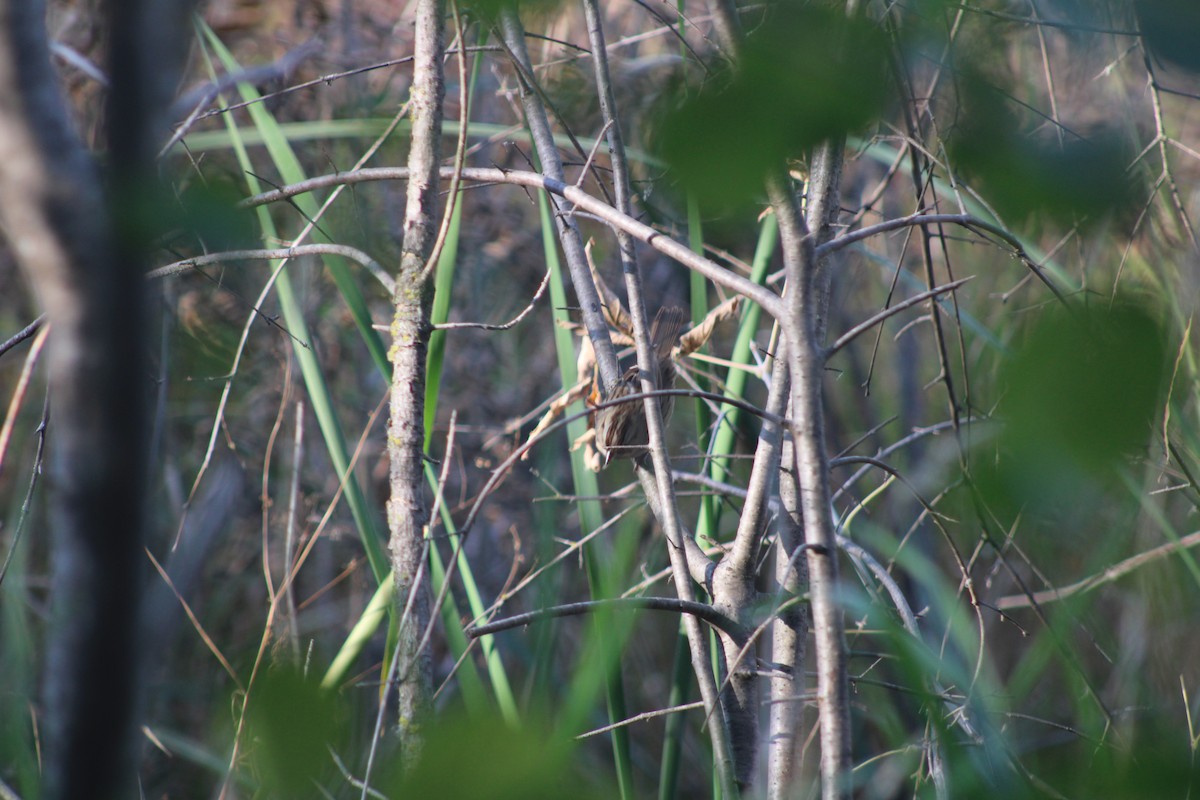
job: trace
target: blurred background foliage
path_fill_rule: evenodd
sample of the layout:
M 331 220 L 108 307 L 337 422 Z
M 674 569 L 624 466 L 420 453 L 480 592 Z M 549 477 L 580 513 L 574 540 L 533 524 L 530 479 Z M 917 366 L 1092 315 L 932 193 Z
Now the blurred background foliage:
M 760 252 L 770 282 L 780 266 L 761 178 L 782 161 L 802 183 L 815 143 L 847 137 L 838 234 L 915 212 L 970 213 L 1008 231 L 1012 239 L 950 225 L 900 228 L 841 250 L 833 257 L 829 341 L 882 308 L 933 285 L 972 275 L 956 294 L 902 313 L 832 356 L 825 377 L 829 453 L 881 457 L 905 479 L 846 464 L 832 474 L 839 529 L 887 568 L 917 614 L 921 641 L 904 632 L 880 582 L 855 561 L 846 570 L 857 794 L 874 798 L 935 796 L 921 744 L 942 741 L 953 797 L 1186 797 L 1197 781 L 1200 569 L 1190 551 L 1200 532 L 1200 368 L 1193 345 L 1200 248 L 1194 221 L 1200 210 L 1200 19 L 1191 0 L 863 3 L 864 20 L 846 21 L 839 4 L 800 1 L 744 7 L 745 51 L 736 63 L 714 47 L 706 4 L 604 3 L 619 113 L 632 152 L 640 215 L 741 270 Z M 153 284 L 157 313 L 146 391 L 155 399 L 151 552 L 174 574 L 192 573 L 187 612 L 161 634 L 162 659 L 149 671 L 142 787 L 146 797 L 359 796 L 382 693 L 388 625 L 369 631 L 334 693 L 317 684 L 362 619 L 377 588 L 362 547 L 363 527 L 338 492 L 341 475 L 318 431 L 315 407 L 326 401 L 356 459 L 353 474 L 380 531 L 388 486 L 381 409 L 388 385 L 355 323 L 352 300 L 318 260 L 297 258 L 286 268 L 308 334 L 300 340 L 267 284 L 273 269 L 264 262 L 222 263 Z M 598 689 L 605 661 L 620 660 L 630 716 L 691 700 L 674 617 L 662 613 L 559 620 L 509 632 L 463 653 L 462 627 L 487 607 L 504 615 L 591 596 L 578 541 L 588 534 L 605 593 L 670 595 L 664 548 L 620 463 L 599 476 L 594 492 L 577 485 L 565 432 L 538 446 L 489 500 L 468 542 L 434 640 L 439 715 L 422 769 L 397 778 L 386 741 L 375 757 L 372 785 L 389 796 L 504 797 L 609 796 L 626 768 L 637 796 L 709 796 L 712 783 L 702 712 L 652 717 L 627 726 L 629 765 L 615 766 L 609 736 L 572 737 L 610 721 Z M 229 248 L 277 246 L 303 229 L 309 212 L 287 203 L 268 209 L 276 233 L 235 205 L 252 171 L 266 187 L 291 180 L 274 146 L 286 144 L 309 176 L 352 169 L 408 96 L 411 7 L 379 0 L 213 0 L 203 4 L 185 95 L 217 73 L 280 63 L 308 42 L 320 43 L 255 83 L 265 100 L 217 114 L 244 99 L 227 86 L 160 161 L 176 205 L 160 263 Z M 449 330 L 433 391 L 432 470 L 447 468 L 443 522 L 433 530 L 440 563 L 451 559 L 454 530 L 492 469 L 511 453 L 564 382 L 559 365 L 573 363 L 552 317 L 569 315 L 569 294 L 507 331 Z M 0 591 L 0 778 L 23 797 L 37 797 L 38 681 L 49 601 L 44 481 L 35 490 L 21 537 L 22 506 L 34 470 L 44 385 L 34 384 L 11 408 L 12 433 L 0 470 L 0 556 L 10 558 Z M 450 321 L 505 322 L 527 305 L 548 269 L 537 199 L 510 187 L 471 187 L 463 192 L 452 268 L 438 290 Z M 577 171 L 602 129 L 580 7 L 562 2 L 522 10 L 538 81 L 584 153 L 560 141 Z M 507 58 L 483 25 L 495 6 L 466 5 L 465 40 L 472 47 L 467 165 L 528 169 L 532 159 Z M 104 87 L 79 64 L 100 63 L 104 39 L 92 2 L 52 0 L 49 19 L 61 77 L 81 132 L 94 146 Z M 323 238 L 363 249 L 387 269 L 396 263 L 403 224 L 403 185 L 376 182 L 346 189 L 317 224 Z M 683 367 L 692 381 L 762 404 L 766 392 L 757 360 L 773 347 L 769 320 L 746 309 Z M 724 482 L 744 485 L 757 425 L 742 414 L 719 452 L 715 409 L 679 402 L 669 438 L 680 473 L 707 472 L 704 453 L 728 457 Z M 177 547 L 210 448 L 243 497 L 204 548 Z M 653 250 L 639 251 L 652 304 L 708 308 L 723 297 Z M 733 535 L 740 502 L 681 478 L 683 518 L 718 544 Z M 39 312 L 6 247 L 0 253 L 0 340 L 25 327 Z M 619 287 L 615 240 L 597 221 L 580 219 L 602 273 Z M 377 326 L 391 321 L 387 291 L 352 266 L 364 308 Z M 0 356 L 0 395 L 7 407 L 30 349 L 27 343 Z M 407 126 L 402 119 L 367 166 L 403 165 Z M 452 58 L 447 70 L 447 153 L 457 132 L 461 83 Z M 314 355 L 330 394 L 322 401 L 301 375 L 298 348 Z M 816 744 L 807 742 L 799 797 L 815 796 Z M 1017 241 L 1056 293 L 1013 256 Z M 241 67 L 222 65 L 214 38 Z

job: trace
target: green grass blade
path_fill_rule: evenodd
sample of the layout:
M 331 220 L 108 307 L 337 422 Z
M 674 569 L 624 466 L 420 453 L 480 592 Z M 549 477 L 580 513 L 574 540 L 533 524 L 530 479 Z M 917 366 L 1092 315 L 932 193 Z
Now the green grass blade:
M 310 344 L 311 338 L 302 306 L 291 283 L 288 270 L 281 270 L 276 281 L 276 292 L 287 327 L 293 338 L 297 359 L 332 463 L 339 476 L 347 473 L 349 463 L 348 448 L 320 365 Z M 355 477 L 348 474 L 344 493 L 377 581 L 382 581 L 389 571 L 375 514 L 367 507 L 366 499 Z M 252 119 L 267 143 L 271 156 L 285 181 L 294 182 L 304 178 L 298 161 L 271 116 L 261 103 L 250 106 Z M 248 191 L 253 194 L 261 191 L 246 150 L 240 143 L 238 126 L 231 115 L 225 115 L 226 126 L 240 164 L 245 172 Z M 203 22 L 199 22 L 203 34 L 227 70 L 234 71 L 239 67 L 219 39 Z M 267 246 L 280 239 L 268 211 L 261 207 L 257 212 Z M 306 213 L 316 213 L 315 201 L 308 196 L 295 199 Z M 249 84 L 239 84 L 242 99 L 254 99 L 258 94 Z M 378 340 L 368 321 L 366 329 Z
M 494 636 L 480 637 L 480 644 L 495 697 L 506 723 L 513 727 L 520 727 L 520 716 L 507 674 L 495 645 Z M 456 567 L 472 617 L 482 617 L 486 609 L 465 554 L 460 552 Z M 450 541 L 454 541 L 458 534 L 447 509 L 443 508 L 441 514 L 444 529 Z M 445 567 L 437 550 L 430 550 L 435 559 L 435 578 L 438 571 L 445 575 Z M 455 620 L 446 628 L 457 628 L 461 634 L 460 616 L 456 613 Z M 426 464 L 427 474 L 431 481 L 437 481 L 432 468 Z
M 454 208 L 435 275 L 435 288 L 430 321 L 437 325 L 448 320 L 460 238 L 463 204 L 461 196 Z M 512 729 L 521 728 L 521 718 L 508 676 L 493 636 L 481 637 L 479 644 L 495 699 L 505 723 Z M 447 333 L 436 330 L 431 333 L 427 354 L 425 409 L 425 451 L 429 451 L 435 425 L 444 367 Z M 453 595 L 447 593 L 441 612 L 452 652 L 459 658 L 466 651 L 468 644 Z M 468 559 L 461 551 L 454 567 L 464 590 L 472 619 L 480 617 L 486 610 Z M 460 668 L 460 683 L 468 709 L 483 714 L 483 689 L 474 662 L 467 658 Z M 437 547 L 430 549 L 434 592 L 439 591 L 447 577 L 446 566 Z M 458 541 L 456 529 L 448 511 L 443 506 L 440 519 L 452 545 Z M 475 59 L 467 88 L 468 108 L 473 97 L 482 60 Z M 433 469 L 427 464 L 426 475 L 431 487 L 436 491 L 437 479 Z M 484 32 L 480 45 L 487 40 Z
M 716 541 L 719 518 L 719 506 L 715 497 L 705 494 L 700 499 L 696 535 L 701 540 Z M 708 290 L 709 282 L 697 272 L 689 271 L 691 315 L 693 325 L 700 324 L 709 312 Z M 703 228 L 698 201 L 689 193 L 687 202 L 689 244 L 693 252 L 704 255 Z M 694 405 L 697 442 L 702 451 L 706 451 L 712 434 L 713 415 L 708 405 L 697 401 Z M 710 382 L 703 376 L 697 376 L 696 380 L 700 390 L 711 391 Z M 703 350 L 708 350 L 707 344 Z
M 658 794 L 659 800 L 674 800 L 677 794 L 684 736 L 686 715 L 682 713 L 675 713 L 667 717 L 664 730 Z M 672 674 L 671 688 L 666 707 L 676 707 L 687 703 L 693 681 L 689 644 L 681 622 L 677 638 Z
M 376 138 L 393 124 L 392 118 L 359 118 L 357 119 L 325 120 L 281 123 L 277 128 L 291 142 L 370 138 Z M 230 149 L 233 145 L 230 135 L 225 130 L 191 132 L 171 152 L 184 153 L 184 142 L 188 152 L 195 153 Z M 531 142 L 528 133 L 508 125 L 471 121 L 469 128 L 469 138 L 476 141 L 501 138 L 524 144 Z M 664 166 L 661 161 L 648 153 L 631 148 L 627 153 L 628 159 L 660 169 Z M 245 131 L 240 138 L 244 146 L 265 146 L 268 137 L 254 131 Z M 449 137 L 458 135 L 459 125 L 458 120 L 445 120 L 442 135 Z M 565 149 L 574 149 L 574 143 L 566 135 L 557 135 L 554 140 Z M 581 147 L 590 151 L 596 144 L 595 138 L 577 137 Z M 403 122 L 394 130 L 401 135 L 408 130 L 408 122 Z
M 435 289 L 430 322 L 435 325 L 447 322 L 461 228 L 462 201 L 454 209 L 445 244 L 438 263 L 435 281 Z M 446 330 L 435 330 L 431 333 L 428 347 L 425 395 L 425 451 L 429 451 L 435 425 L 441 381 L 444 368 L 444 357 L 446 345 Z
M 395 585 L 390 572 L 379 585 L 368 604 L 335 656 L 322 679 L 321 686 L 326 689 L 337 689 L 346 678 L 352 666 L 393 605 Z
M 573 734 L 583 727 L 593 706 L 593 699 L 600 683 L 604 684 L 610 722 L 620 721 L 627 716 L 623 681 L 620 666 L 620 655 L 624 648 L 625 635 L 614 635 L 614 631 L 629 631 L 633 626 L 613 626 L 607 622 L 611 615 L 601 612 L 592 617 L 593 634 L 585 638 L 589 643 L 568 688 L 562 719 L 563 726 Z M 545 255 L 551 272 L 551 302 L 556 323 L 553 327 L 559 369 L 564 389 L 573 386 L 578 380 L 576 368 L 576 347 L 572 333 L 558 322 L 568 320 L 568 305 L 562 266 L 558 256 L 557 236 L 548 201 L 543 193 L 538 195 Z M 592 597 L 596 599 L 615 594 L 615 577 L 622 572 L 620 558 L 613 558 L 607 572 L 600 567 L 592 544 L 583 547 L 583 557 Z M 613 730 L 610 736 L 616 772 L 622 798 L 633 797 L 632 771 L 628 731 L 622 727 Z M 571 454 L 572 476 L 576 494 L 585 497 L 597 497 L 600 491 L 597 476 L 585 465 L 582 450 Z M 582 500 L 577 503 L 581 531 L 586 532 L 598 529 L 605 521 L 598 500 Z M 586 431 L 586 419 L 580 418 L 567 425 L 567 441 L 574 441 Z M 565 411 L 569 416 L 581 410 L 578 403 Z
M 729 456 L 734 450 L 740 410 L 728 405 L 722 405 L 720 412 L 720 426 L 716 433 L 711 452 L 715 455 L 710 467 L 710 475 L 717 480 L 729 480 Z M 772 255 L 778 240 L 778 223 L 774 214 L 768 214 L 763 218 L 752 266 L 751 280 L 760 284 L 765 280 Z M 758 331 L 761 309 L 758 305 L 747 301 L 733 350 L 729 357 L 734 364 L 754 366 L 750 345 Z M 726 395 L 738 399 L 745 399 L 745 391 L 750 372 L 732 366 L 727 373 L 725 388 Z

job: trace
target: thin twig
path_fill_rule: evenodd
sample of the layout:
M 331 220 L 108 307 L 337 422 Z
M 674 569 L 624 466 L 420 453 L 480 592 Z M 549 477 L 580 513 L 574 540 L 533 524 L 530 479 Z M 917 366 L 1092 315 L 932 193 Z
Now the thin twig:
M 845 346 L 858 336 L 889 318 L 911 307 L 938 296 L 955 290 L 973 279 L 972 275 L 921 293 L 887 308 L 855 326 L 841 336 L 831 345 L 825 349 L 826 359 Z
M 447 193 L 447 199 L 437 236 L 422 273 L 426 280 L 431 279 L 438 266 L 440 258 L 459 199 L 459 189 L 462 179 L 461 172 L 464 164 L 469 123 L 470 109 L 469 82 L 467 77 L 466 62 L 460 46 L 457 59 L 459 83 L 459 127 L 453 164 L 454 170 Z M 456 30 L 456 36 L 460 45 L 465 45 L 463 29 L 456 0 L 448 0 Z
M 4 420 L 0 427 L 0 474 L 2 474 L 9 443 L 20 410 L 28 391 L 32 377 L 34 369 L 38 362 L 50 329 L 46 327 L 41 329 L 34 341 L 22 367 L 8 405 Z
M 303 61 L 319 53 L 322 49 L 320 41 L 310 40 L 288 52 L 272 63 L 247 68 L 223 75 L 189 92 L 176 100 L 169 112 L 173 118 L 181 114 L 187 109 L 191 110 L 184 122 L 179 125 L 163 147 L 158 151 L 158 158 L 162 158 L 177 142 L 183 138 L 198 120 L 229 110 L 223 109 L 206 114 L 202 113 L 205 107 L 221 94 L 240 84 L 260 84 L 286 77 Z M 259 97 L 257 103 L 266 98 Z
M 50 417 L 49 397 L 48 393 L 43 406 L 42 419 L 35 431 L 38 437 L 38 443 L 30 475 L 30 482 L 17 521 L 10 538 L 8 551 L 5 556 L 3 564 L 0 568 L 0 585 L 2 585 L 23 533 L 29 514 L 34 493 L 42 472 L 45 453 L 46 435 Z
M 361 264 L 391 295 L 395 287 L 395 280 L 375 260 L 359 249 L 346 245 L 327 243 L 318 243 L 271 249 L 256 249 L 218 252 L 177 261 L 147 273 L 147 279 L 156 279 L 179 275 L 209 264 L 245 260 L 266 260 L 287 259 L 315 255 L 331 255 L 344 257 Z
M 1150 563 L 1200 545 L 1200 530 L 1181 537 L 1177 540 L 1163 544 L 1112 565 L 1093 575 L 1062 587 L 1055 587 L 1038 592 L 1009 595 L 998 599 L 994 604 L 997 609 L 1005 611 L 1062 601 L 1076 594 L 1087 593 L 1103 585 L 1112 583 L 1130 573 Z
M 35 334 L 46 322 L 46 315 L 42 314 L 20 331 L 15 334 L 3 343 L 0 343 L 0 356 L 2 356 L 15 347 Z
M 471 530 L 485 500 L 498 486 L 514 465 L 520 460 L 522 455 L 543 439 L 559 428 L 588 415 L 596 410 L 616 405 L 643 400 L 651 393 L 641 392 L 596 404 L 592 409 L 559 419 L 530 438 L 513 450 L 505 460 L 493 470 L 491 475 L 479 493 L 460 531 L 464 536 Z M 789 422 L 784 418 L 775 418 L 765 410 L 744 401 L 711 393 L 692 390 L 673 389 L 675 390 L 657 390 L 651 394 L 658 396 L 672 396 L 699 397 L 730 404 L 749 412 L 775 421 L 786 426 Z
M 537 303 L 544 295 L 548 289 L 552 273 L 547 271 L 534 295 L 527 306 L 515 317 L 506 323 L 498 324 L 464 322 L 450 323 L 440 323 L 433 326 L 433 330 L 480 329 L 490 331 L 502 331 L 511 329 L 525 319 L 534 309 Z
M 635 723 L 673 714 L 705 708 L 702 700 L 690 703 L 638 714 L 615 723 L 597 728 L 578 735 L 574 738 L 580 740 L 612 731 Z

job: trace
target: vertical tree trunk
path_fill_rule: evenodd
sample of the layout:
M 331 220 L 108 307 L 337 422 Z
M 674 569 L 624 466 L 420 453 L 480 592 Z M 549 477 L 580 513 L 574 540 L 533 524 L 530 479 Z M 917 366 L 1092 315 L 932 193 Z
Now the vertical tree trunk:
M 832 518 L 823 414 L 823 358 L 821 344 L 825 329 L 829 274 L 817 263 L 814 238 L 828 234 L 838 208 L 842 147 L 840 140 L 819 145 L 813 156 L 814 175 L 810 185 L 810 221 L 801 216 L 797 198 L 783 169 L 766 177 L 767 195 L 779 222 L 787 282 L 785 290 L 788 311 L 780 320 L 791 378 L 792 438 L 795 470 L 809 571 L 809 592 L 815 641 L 822 768 L 822 798 L 832 800 L 848 796 L 851 757 L 849 729 L 850 721 L 842 611 L 837 601 L 838 561 Z M 714 20 L 722 48 L 737 62 L 741 45 L 736 6 L 727 0 L 713 0 Z M 847 7 L 852 12 L 857 4 L 850 0 Z M 768 783 L 779 783 L 776 775 Z
M 838 597 L 838 554 L 830 508 L 829 465 L 826 452 L 822 384 L 824 362 L 821 349 L 816 340 L 816 311 L 814 299 L 814 244 L 785 179 L 778 175 L 768 180 L 768 193 L 780 222 L 791 309 L 781 322 L 792 379 L 792 436 L 809 575 L 809 594 L 815 645 L 822 768 L 822 798 L 836 800 L 849 796 L 849 771 L 851 766 L 849 696 L 848 692 L 843 614 Z
M 772 626 L 773 675 L 770 682 L 771 696 L 768 753 L 767 795 L 769 800 L 782 800 L 794 796 L 800 723 L 805 703 L 800 699 L 806 684 L 803 673 L 806 641 L 809 628 L 807 607 L 798 605 L 780 612 Z M 799 507 L 799 491 L 793 467 L 795 461 L 793 444 L 789 441 L 783 445 L 782 463 L 789 466 L 780 473 L 779 494 L 782 506 L 777 519 L 776 582 L 786 596 L 801 596 L 808 586 L 806 558 L 798 551 L 804 541 L 802 517 Z
M 420 644 L 432 615 L 432 595 L 426 573 L 422 568 L 428 512 L 423 469 L 425 376 L 432 283 L 427 265 L 438 233 L 438 172 L 444 86 L 442 71 L 443 39 L 442 3 L 438 0 L 419 0 L 416 6 L 416 26 L 414 74 L 410 95 L 412 139 L 408 163 L 411 175 L 408 187 L 402 253 L 396 284 L 389 356 L 393 368 L 388 435 L 391 498 L 388 503 L 389 545 L 397 591 L 397 602 L 404 608 L 412 594 L 411 610 L 399 633 L 399 666 L 398 709 L 403 761 L 410 766 L 419 758 L 424 737 L 421 727 L 429 712 L 432 694 L 432 663 L 429 651 Z
M 109 144 L 107 181 L 77 138 L 61 97 L 46 40 L 44 5 L 36 0 L 0 0 L 0 213 L 10 248 L 34 287 L 52 328 L 47 367 L 53 413 L 48 434 L 51 500 L 53 617 L 45 666 L 43 731 L 43 798 L 126 798 L 136 791 L 136 725 L 142 660 L 139 636 L 147 437 L 144 303 L 145 241 L 152 227 L 153 147 L 182 48 L 176 40 L 181 3 L 132 2 L 109 9 L 110 77 L 105 133 Z

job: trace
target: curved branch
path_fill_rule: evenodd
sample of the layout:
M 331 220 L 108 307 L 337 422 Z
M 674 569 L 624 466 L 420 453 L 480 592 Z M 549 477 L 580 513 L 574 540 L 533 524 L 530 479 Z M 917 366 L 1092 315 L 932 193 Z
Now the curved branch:
M 537 303 L 548 290 L 552 273 L 548 270 L 531 300 L 524 309 L 508 322 L 495 324 L 491 323 L 462 322 L 450 323 L 440 323 L 432 325 L 434 330 L 478 329 L 489 331 L 504 331 L 515 327 L 533 311 Z
M 969 595 L 971 606 L 978 612 L 980 605 L 969 570 L 962 555 L 949 532 L 942 523 L 941 518 L 933 507 L 907 479 L 895 468 L 880 459 L 868 456 L 846 456 L 832 459 L 829 463 L 830 468 L 856 464 L 863 464 L 873 466 L 888 474 L 905 486 L 922 507 L 942 536 L 951 552 L 960 571 L 962 583 Z
M 851 232 L 818 246 L 815 250 L 819 258 L 876 235 L 901 228 L 937 224 L 956 224 L 975 231 L 989 233 L 1003 240 L 1024 265 L 1065 305 L 1066 299 L 1045 274 L 1040 267 L 1027 253 L 1023 244 L 1017 236 L 1000 226 L 968 214 L 932 214 L 924 212 L 918 212 L 910 215 L 889 220 Z
M 181 260 L 153 270 L 146 274 L 146 279 L 156 279 L 178 275 L 199 267 L 214 263 L 242 260 L 263 260 L 286 259 L 310 255 L 332 255 L 344 257 L 358 263 L 368 270 L 391 295 L 394 291 L 395 281 L 376 261 L 364 252 L 351 246 L 335 244 L 307 244 L 284 248 L 243 250 L 220 252 Z
M 689 614 L 732 636 L 746 636 L 746 631 L 735 621 L 720 613 L 707 604 L 664 597 L 631 597 L 579 602 L 541 609 L 481 625 L 468 627 L 464 632 L 468 637 L 475 638 L 527 625 L 541 620 L 586 614 L 605 608 L 647 610 Z
M 825 358 L 829 357 L 848 344 L 855 338 L 890 317 L 902 311 L 919 304 L 929 299 L 955 290 L 971 280 L 975 276 L 969 276 L 918 294 L 905 300 L 878 313 L 852 328 L 840 337 L 831 345 L 825 349 Z
M 473 182 L 508 184 L 544 190 L 567 199 L 580 209 L 594 215 L 611 227 L 622 230 L 724 288 L 747 297 L 760 305 L 769 314 L 777 319 L 783 314 L 780 297 L 770 290 L 728 270 L 717 263 L 695 253 L 686 245 L 625 214 L 582 190 L 558 180 L 535 173 L 494 168 L 467 168 L 462 170 L 463 179 Z M 329 187 L 385 180 L 406 180 L 410 177 L 408 168 L 370 168 L 316 177 L 247 198 L 238 205 L 248 208 L 281 201 L 291 197 Z M 441 167 L 441 175 L 448 178 L 454 174 L 454 167 Z

